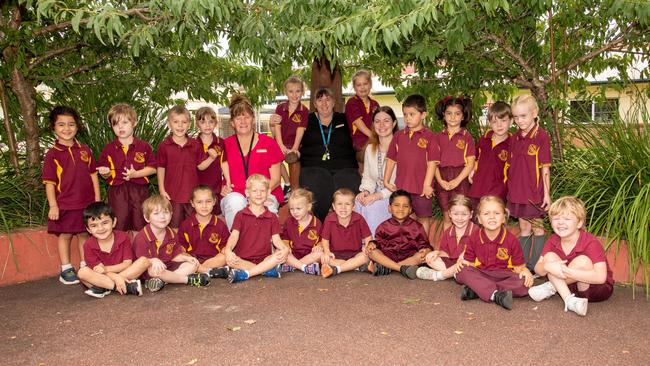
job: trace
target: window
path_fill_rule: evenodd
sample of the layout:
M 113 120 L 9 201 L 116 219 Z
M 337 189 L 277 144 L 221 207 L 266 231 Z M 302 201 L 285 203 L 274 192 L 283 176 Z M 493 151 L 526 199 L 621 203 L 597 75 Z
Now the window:
M 574 122 L 587 123 L 591 122 L 602 123 L 611 122 L 613 119 L 618 117 L 618 106 L 619 102 L 618 99 L 607 99 L 603 101 L 575 100 L 570 102 L 570 109 L 569 113 L 571 118 Z

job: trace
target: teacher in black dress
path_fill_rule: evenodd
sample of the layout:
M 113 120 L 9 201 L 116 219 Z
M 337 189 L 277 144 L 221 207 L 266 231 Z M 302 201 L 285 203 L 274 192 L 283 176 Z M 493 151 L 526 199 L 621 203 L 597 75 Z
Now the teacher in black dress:
M 350 133 L 344 113 L 334 112 L 334 102 L 332 92 L 326 88 L 322 88 L 317 91 L 314 99 L 316 111 L 309 114 L 308 124 L 303 137 L 300 152 L 300 160 L 302 168 L 300 176 L 300 186 L 308 189 L 314 193 L 316 201 L 313 211 L 316 216 L 323 220 L 330 209 L 334 191 L 340 188 L 348 188 L 357 194 L 360 183 L 360 176 Z

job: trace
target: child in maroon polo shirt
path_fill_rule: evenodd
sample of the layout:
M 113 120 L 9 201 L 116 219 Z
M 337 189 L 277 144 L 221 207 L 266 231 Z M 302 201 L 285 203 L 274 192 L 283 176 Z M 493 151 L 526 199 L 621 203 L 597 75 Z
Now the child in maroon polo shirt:
M 211 108 L 206 106 L 198 109 L 195 113 L 195 118 L 199 133 L 197 137 L 198 142 L 202 144 L 203 151 L 207 156 L 210 150 L 214 150 L 216 156 L 213 162 L 204 170 L 197 170 L 198 180 L 198 184 L 209 186 L 213 190 L 216 203 L 212 212 L 216 215 L 222 214 L 219 203 L 221 198 L 220 193 L 225 182 L 228 186 L 230 181 L 227 169 L 222 172 L 222 164 L 227 161 L 227 158 L 223 139 L 215 135 L 214 130 L 217 126 L 218 122 L 216 112 Z
M 357 159 L 360 171 L 363 171 L 363 166 L 364 149 L 369 139 L 372 135 L 372 117 L 375 111 L 379 106 L 378 102 L 370 97 L 372 85 L 372 80 L 370 72 L 363 70 L 359 70 L 352 76 L 352 82 L 355 95 L 346 101 L 345 110 L 346 117 L 350 130 L 354 149 L 357 153 Z
M 507 215 L 504 202 L 499 198 L 494 196 L 484 196 L 480 201 L 478 207 L 478 221 L 483 228 L 471 236 L 464 255 L 464 266 L 456 276 L 456 280 L 463 285 L 461 293 L 461 300 L 469 300 L 479 298 L 486 302 L 493 302 L 508 310 L 512 309 L 513 301 L 513 296 L 524 297 L 528 295 L 528 289 L 533 283 L 533 276 L 526 267 L 522 252 L 516 237 L 506 230 Z
M 198 177 L 197 170 L 206 170 L 217 158 L 217 152 L 213 149 L 208 149 L 206 156 L 199 142 L 195 139 L 188 137 L 187 132 L 191 123 L 190 113 L 185 107 L 176 105 L 170 109 L 167 116 L 167 125 L 172 133 L 159 144 L 157 154 L 158 165 L 157 170 L 159 194 L 172 202 L 172 216 L 170 226 L 177 229 L 181 222 L 191 215 L 192 208 L 189 202 L 192 190 L 198 183 Z
M 286 185 L 288 181 L 292 190 L 299 187 L 300 164 L 299 160 L 299 150 L 308 121 L 309 109 L 300 102 L 304 92 L 304 84 L 302 80 L 295 76 L 291 76 L 284 83 L 284 92 L 289 101 L 280 104 L 276 107 L 275 114 L 271 115 L 270 124 L 273 128 L 272 131 L 276 141 L 285 156 L 285 160 L 290 168 L 288 174 L 283 164 L 281 166 L 281 173 Z
M 149 259 L 150 265 L 143 276 L 146 280 L 145 285 L 152 293 L 161 290 L 166 283 L 185 284 L 198 287 L 210 285 L 210 277 L 204 273 L 196 273 L 200 263 L 197 259 L 187 254 L 180 243 L 177 235 L 172 229 L 168 227 L 171 220 L 172 210 L 172 203 L 161 195 L 153 195 L 143 202 L 143 214 L 148 224 L 135 237 L 133 243 L 135 257 L 140 258 L 145 257 Z
M 472 184 L 467 196 L 471 198 L 473 207 L 476 207 L 480 198 L 486 195 L 493 195 L 498 197 L 505 201 L 506 197 L 507 189 L 505 181 L 505 165 L 509 155 L 509 138 L 510 134 L 508 131 L 512 123 L 512 115 L 510 106 L 506 103 L 501 101 L 497 101 L 491 105 L 488 111 L 488 119 L 491 129 L 486 132 L 479 140 L 477 144 L 477 160 L 474 169 L 470 174 L 468 178 Z
M 286 262 L 289 250 L 280 237 L 280 229 L 278 217 L 269 211 L 264 204 L 269 193 L 270 180 L 261 174 L 252 174 L 246 181 L 246 187 L 245 192 L 248 199 L 249 205 L 235 215 L 231 233 L 224 251 L 227 263 L 230 268 L 228 279 L 230 283 L 240 282 L 261 274 L 266 277 L 280 278 L 281 276 L 277 268 L 280 264 Z M 276 251 L 271 250 L 275 247 Z
M 371 241 L 367 246 L 368 255 L 371 260 L 368 266 L 368 271 L 374 275 L 388 275 L 391 271 L 398 271 L 404 276 L 410 279 L 415 279 L 418 266 L 424 262 L 427 255 L 432 249 L 429 243 L 428 236 L 419 222 L 409 217 L 411 213 L 411 197 L 409 193 L 403 190 L 396 190 L 389 198 L 389 210 L 392 216 L 377 227 L 375 234 L 375 240 Z
M 463 266 L 463 262 L 464 252 L 470 237 L 480 228 L 472 222 L 472 203 L 470 199 L 462 195 L 457 195 L 449 202 L 449 214 L 452 223 L 451 227 L 443 231 L 439 247 L 439 250 L 435 250 L 427 255 L 426 259 L 427 265 L 431 268 L 423 267 L 418 268 L 417 273 L 417 277 L 421 279 L 437 281 L 453 277 Z
M 149 176 L 156 173 L 156 161 L 151 146 L 146 142 L 134 137 L 133 132 L 137 124 L 137 116 L 135 110 L 127 104 L 116 104 L 108 111 L 108 119 L 116 136 L 115 140 L 107 144 L 101 152 L 97 170 L 108 182 L 108 201 L 117 219 L 116 229 L 122 231 L 140 231 L 146 223 L 142 214 L 142 204 L 149 195 Z
M 229 237 L 229 232 L 224 221 L 213 214 L 213 208 L 216 203 L 215 194 L 213 190 L 208 186 L 204 185 L 199 185 L 193 189 L 190 203 L 194 209 L 194 213 L 179 225 L 178 235 L 180 243 L 185 249 L 188 254 L 196 258 L 200 264 L 197 270 L 202 273 L 208 273 L 211 278 L 227 278 L 228 269 L 225 256 L 222 252 Z
M 531 95 L 521 95 L 514 99 L 512 106 L 512 114 L 519 129 L 510 139 L 510 153 L 507 163 L 506 179 L 508 192 L 507 197 L 508 208 L 511 215 L 519 219 L 520 241 L 527 266 L 531 272 L 537 262 L 543 248 L 545 241 L 543 219 L 551 203 L 550 188 L 550 167 L 551 163 L 550 142 L 548 134 L 537 123 L 538 106 L 536 100 Z
M 97 202 L 89 205 L 84 211 L 84 218 L 87 230 L 93 236 L 84 243 L 84 256 L 88 266 L 79 269 L 78 278 L 89 288 L 84 292 L 91 297 L 102 298 L 114 290 L 123 295 L 142 295 L 142 285 L 138 278 L 146 271 L 150 264 L 148 258 L 142 257 L 134 261 L 132 246 L 127 233 L 115 230 L 117 219 L 114 215 L 110 206 L 102 202 Z
M 435 134 L 425 127 L 423 123 L 427 115 L 426 100 L 420 95 L 411 95 L 405 99 L 402 105 L 406 128 L 397 132 L 393 137 L 386 156 L 386 163 L 384 175 L 384 186 L 390 190 L 403 189 L 411 194 L 413 210 L 422 226 L 427 234 L 431 224 L 433 188 L 432 184 L 440 157 L 440 151 Z M 395 166 L 397 170 L 394 185 L 390 180 Z
M 470 187 L 468 176 L 474 170 L 475 154 L 475 147 L 473 139 L 469 132 L 465 129 L 471 118 L 471 100 L 462 96 L 458 97 L 448 96 L 437 102 L 435 109 L 436 114 L 446 127 L 437 135 L 441 159 L 435 175 L 435 188 L 437 200 L 444 217 L 444 229 L 449 228 L 451 224 L 449 213 L 449 201 L 457 194 L 466 195 Z
M 529 288 L 529 296 L 537 302 L 552 297 L 557 291 L 565 302 L 565 311 L 570 310 L 584 317 L 587 312 L 588 302 L 597 302 L 607 300 L 613 294 L 613 275 L 608 263 L 602 244 L 597 238 L 584 230 L 586 211 L 582 201 L 574 197 L 568 196 L 557 200 L 548 208 L 552 227 L 555 233 L 549 238 L 544 247 L 540 258 L 535 267 L 535 272 L 542 276 L 547 275 L 549 282 Z
M 284 225 L 280 236 L 290 248 L 291 252 L 288 256 L 286 264 L 281 265 L 282 271 L 289 272 L 295 269 L 302 270 L 305 274 L 320 275 L 320 268 L 319 264 L 322 258 L 323 250 L 320 244 L 320 236 L 322 225 L 319 219 L 312 214 L 313 199 L 313 193 L 303 188 L 299 188 L 291 191 L 288 201 L 290 215 L 287 219 Z
M 83 244 L 88 237 L 85 227 L 83 216 L 83 209 L 89 204 L 100 200 L 100 191 L 95 162 L 89 147 L 76 141 L 75 137 L 79 127 L 79 115 L 73 108 L 62 106 L 57 106 L 49 113 L 49 125 L 56 137 L 56 141 L 54 145 L 45 155 L 42 173 L 42 177 L 49 206 L 48 219 L 48 233 L 58 235 L 57 244 L 61 265 L 59 281 L 65 284 L 75 284 L 79 282 L 74 269 L 70 262 L 70 246 L 73 236 L 77 235 L 80 260 L 80 267 L 85 266 L 83 254 Z
M 353 211 L 355 198 L 355 194 L 347 188 L 341 188 L 334 192 L 332 205 L 333 211 L 325 219 L 321 236 L 321 240 L 324 252 L 321 261 L 321 275 L 325 278 L 344 272 L 357 269 L 366 270 L 369 259 L 367 253 L 368 245 L 372 238 L 370 230 L 364 218 L 359 214 Z

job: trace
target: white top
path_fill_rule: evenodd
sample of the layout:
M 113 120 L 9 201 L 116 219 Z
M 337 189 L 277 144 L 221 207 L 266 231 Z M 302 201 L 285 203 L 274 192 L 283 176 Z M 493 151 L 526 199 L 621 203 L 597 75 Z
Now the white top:
M 377 146 L 377 151 L 373 152 L 371 146 L 367 146 L 364 153 L 364 163 L 363 174 L 360 187 L 359 188 L 360 191 L 367 191 L 372 194 L 376 192 L 381 191 L 383 198 L 388 198 L 392 192 L 383 186 L 383 178 L 380 179 L 378 157 L 379 146 Z M 385 168 L 386 153 L 381 153 L 382 157 L 382 170 Z M 395 180 L 396 170 L 394 168 L 390 181 L 393 184 Z M 383 170 L 381 176 L 383 177 Z

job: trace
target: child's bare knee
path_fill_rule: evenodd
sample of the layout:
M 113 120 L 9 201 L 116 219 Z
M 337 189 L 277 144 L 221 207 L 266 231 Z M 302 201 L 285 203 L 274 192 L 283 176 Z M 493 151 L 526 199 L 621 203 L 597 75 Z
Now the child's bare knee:
M 587 270 L 593 269 L 593 263 L 590 258 L 584 255 L 579 255 L 571 261 L 567 266 L 574 269 L 578 269 Z

